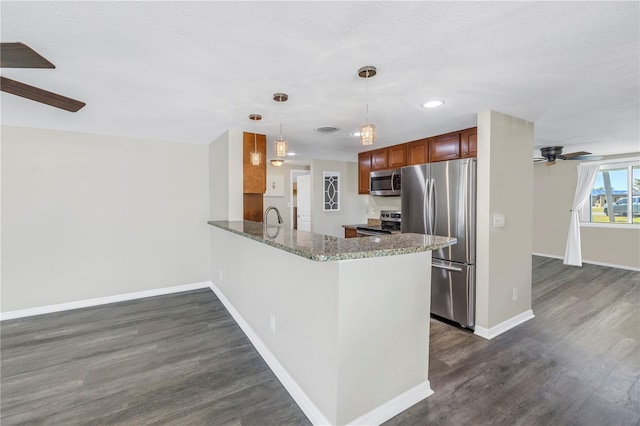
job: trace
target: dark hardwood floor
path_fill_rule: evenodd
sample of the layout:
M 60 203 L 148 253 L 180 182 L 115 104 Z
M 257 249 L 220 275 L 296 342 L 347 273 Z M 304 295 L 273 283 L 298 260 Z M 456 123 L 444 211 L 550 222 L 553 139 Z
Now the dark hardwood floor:
M 45 424 L 305 425 L 309 422 L 211 291 L 202 290 L 1 322 L 0 416 L 2 425 Z M 640 425 L 640 273 L 585 264 L 582 268 L 564 266 L 560 260 L 534 257 L 533 282 L 533 303 L 534 319 L 489 341 L 459 329 L 431 320 L 430 381 L 435 394 L 388 421 L 388 425 Z

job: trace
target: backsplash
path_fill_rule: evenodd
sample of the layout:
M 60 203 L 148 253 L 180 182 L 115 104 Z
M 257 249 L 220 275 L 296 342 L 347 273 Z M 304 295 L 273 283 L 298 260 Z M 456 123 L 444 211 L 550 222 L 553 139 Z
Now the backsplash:
M 401 197 L 391 197 L 369 196 L 368 209 L 368 218 L 379 219 L 381 210 L 395 210 L 400 211 L 401 207 Z

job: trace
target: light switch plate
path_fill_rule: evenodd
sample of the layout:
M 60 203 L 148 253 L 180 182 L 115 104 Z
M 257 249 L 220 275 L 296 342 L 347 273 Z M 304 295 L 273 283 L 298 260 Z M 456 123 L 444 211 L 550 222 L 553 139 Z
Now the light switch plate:
M 506 225 L 506 219 L 504 214 L 493 213 L 492 218 L 492 226 L 495 227 L 505 227 Z

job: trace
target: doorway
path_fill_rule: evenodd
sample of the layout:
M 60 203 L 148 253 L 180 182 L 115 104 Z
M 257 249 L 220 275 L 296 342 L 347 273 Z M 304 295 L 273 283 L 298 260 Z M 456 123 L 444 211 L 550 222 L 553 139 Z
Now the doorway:
M 289 195 L 290 199 L 288 203 L 290 207 L 290 219 L 291 229 L 298 229 L 298 212 L 299 200 L 298 181 L 298 177 L 307 175 L 311 174 L 309 170 L 299 169 L 290 169 L 290 186 Z M 303 194 L 303 197 L 308 198 L 308 204 L 310 207 L 310 192 L 307 196 Z

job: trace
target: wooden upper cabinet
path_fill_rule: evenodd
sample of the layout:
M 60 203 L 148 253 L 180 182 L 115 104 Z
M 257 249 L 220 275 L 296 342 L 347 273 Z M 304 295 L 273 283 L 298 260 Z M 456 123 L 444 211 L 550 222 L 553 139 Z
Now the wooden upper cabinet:
M 371 170 L 383 170 L 388 168 L 389 161 L 388 154 L 388 148 L 382 148 L 372 151 L 371 152 Z
M 423 139 L 407 143 L 407 165 L 413 165 L 424 164 L 428 162 L 428 139 Z
M 458 159 L 460 158 L 460 132 L 456 132 L 434 137 L 429 139 L 429 161 L 433 162 Z
M 266 135 L 257 134 L 255 141 L 258 151 L 262 153 L 261 164 L 257 166 L 252 165 L 250 161 L 250 154 L 254 149 L 254 133 L 243 132 L 243 193 L 264 194 L 266 191 Z
M 407 165 L 407 148 L 406 144 L 402 144 L 398 145 L 392 146 L 388 148 L 388 167 L 391 168 L 403 167 L 403 166 Z
M 371 165 L 371 151 L 366 152 L 358 153 L 358 194 L 369 194 L 370 177 Z
M 461 133 L 461 158 L 473 158 L 477 157 L 477 129 L 476 127 L 464 130 Z

